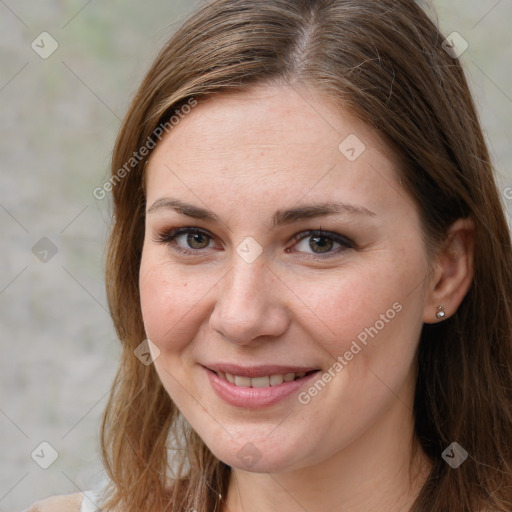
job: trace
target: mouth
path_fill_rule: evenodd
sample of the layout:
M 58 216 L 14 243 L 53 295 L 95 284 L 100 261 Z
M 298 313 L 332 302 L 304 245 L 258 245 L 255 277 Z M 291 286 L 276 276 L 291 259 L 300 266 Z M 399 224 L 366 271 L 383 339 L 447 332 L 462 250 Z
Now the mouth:
M 258 388 L 275 387 L 287 382 L 297 381 L 319 371 L 320 370 L 312 370 L 296 372 L 274 373 L 266 375 L 251 377 L 247 375 L 240 375 L 233 373 L 222 371 L 217 371 L 207 368 L 213 373 L 217 375 L 220 379 L 238 387 L 251 388 Z
M 212 389 L 223 401 L 232 406 L 247 409 L 260 409 L 283 403 L 294 403 L 285 400 L 293 396 L 310 383 L 321 370 L 317 368 L 298 366 L 267 365 L 247 367 L 229 364 L 202 366 L 205 372 Z

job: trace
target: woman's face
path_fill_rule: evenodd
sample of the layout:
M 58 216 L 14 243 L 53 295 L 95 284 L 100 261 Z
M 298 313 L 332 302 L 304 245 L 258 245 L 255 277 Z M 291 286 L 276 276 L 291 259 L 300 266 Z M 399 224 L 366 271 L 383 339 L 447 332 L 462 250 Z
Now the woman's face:
M 155 368 L 167 392 L 212 452 L 228 465 L 257 472 L 277 472 L 309 467 L 337 456 L 376 433 L 397 436 L 412 424 L 412 404 L 415 380 L 414 359 L 425 312 L 428 267 L 417 208 L 398 182 L 393 161 L 386 156 L 373 130 L 346 111 L 337 109 L 325 96 L 304 89 L 270 86 L 235 94 L 223 94 L 193 108 L 155 149 L 147 166 L 147 201 L 146 228 L 140 273 L 141 306 L 147 337 L 155 344 Z M 184 229 L 174 237 L 171 230 Z

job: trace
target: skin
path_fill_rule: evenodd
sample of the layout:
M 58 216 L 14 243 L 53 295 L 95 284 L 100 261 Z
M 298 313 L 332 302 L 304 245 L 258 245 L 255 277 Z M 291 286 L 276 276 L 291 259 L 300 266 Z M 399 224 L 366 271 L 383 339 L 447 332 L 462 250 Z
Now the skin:
M 154 363 L 165 389 L 212 452 L 233 468 L 228 495 L 223 497 L 225 510 L 249 512 L 283 510 L 343 510 L 347 512 L 408 510 L 430 466 L 420 447 L 414 459 L 411 450 L 415 444 L 412 409 L 416 375 L 414 361 L 423 322 L 436 322 L 436 306 L 443 304 L 447 318 L 455 312 L 472 282 L 472 224 L 459 219 L 452 227 L 447 244 L 429 273 L 417 207 L 399 183 L 393 158 L 372 129 L 315 90 L 274 85 L 256 87 L 246 92 L 223 94 L 198 105 L 155 149 L 146 168 L 146 230 L 140 272 L 141 305 L 147 335 L 161 352 Z M 242 365 L 275 364 L 311 366 L 326 372 L 365 328 L 371 327 L 397 302 L 402 309 L 377 333 L 320 392 L 304 405 L 295 394 L 272 406 L 254 411 L 225 404 L 214 392 L 201 365 L 224 361 Z M 270 220 L 276 211 L 307 204 L 333 201 L 352 203 L 374 211 L 374 216 L 345 213 L 302 220 L 274 228 Z M 221 222 L 193 219 L 165 207 L 148 210 L 164 196 L 213 210 Z M 199 228 L 210 235 L 187 242 L 187 234 L 178 236 L 173 245 L 154 241 L 159 234 L 175 227 Z M 344 247 L 329 238 L 325 254 L 314 235 L 303 234 L 297 242 L 292 236 L 318 229 L 350 238 L 356 247 Z M 349 134 L 355 134 L 367 147 L 355 161 L 349 161 L 337 147 Z M 263 251 L 253 263 L 247 263 L 235 250 L 248 237 L 255 239 Z M 260 459 L 249 467 L 236 455 L 248 442 L 255 446 Z M 190 255 L 178 254 L 176 246 L 196 252 Z

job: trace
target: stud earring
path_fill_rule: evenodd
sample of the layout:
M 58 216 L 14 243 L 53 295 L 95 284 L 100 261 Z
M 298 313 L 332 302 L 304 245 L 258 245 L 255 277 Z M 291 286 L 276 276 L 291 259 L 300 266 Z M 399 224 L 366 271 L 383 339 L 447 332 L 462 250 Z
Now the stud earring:
M 441 306 L 438 306 L 438 313 L 437 311 L 436 315 L 438 319 L 443 319 L 441 318 L 445 317 L 445 314 L 443 306 L 439 305 Z

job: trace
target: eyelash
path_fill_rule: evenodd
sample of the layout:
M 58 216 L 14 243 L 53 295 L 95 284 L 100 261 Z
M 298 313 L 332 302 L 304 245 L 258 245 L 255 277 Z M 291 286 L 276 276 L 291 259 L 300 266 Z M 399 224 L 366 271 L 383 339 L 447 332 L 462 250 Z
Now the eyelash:
M 306 238 L 315 236 L 319 238 L 331 239 L 335 242 L 340 244 L 342 247 L 335 251 L 330 251 L 324 255 L 319 253 L 311 253 L 306 259 L 325 259 L 333 256 L 350 249 L 354 249 L 355 245 L 353 241 L 345 237 L 333 232 L 320 230 L 307 230 L 299 233 L 292 238 L 293 241 L 298 242 Z M 176 245 L 175 240 L 179 235 L 190 233 L 193 234 L 200 234 L 212 239 L 213 237 L 205 231 L 197 228 L 189 227 L 182 227 L 161 232 L 154 237 L 154 242 L 170 246 L 175 251 L 181 254 L 197 256 L 203 249 L 186 249 Z

